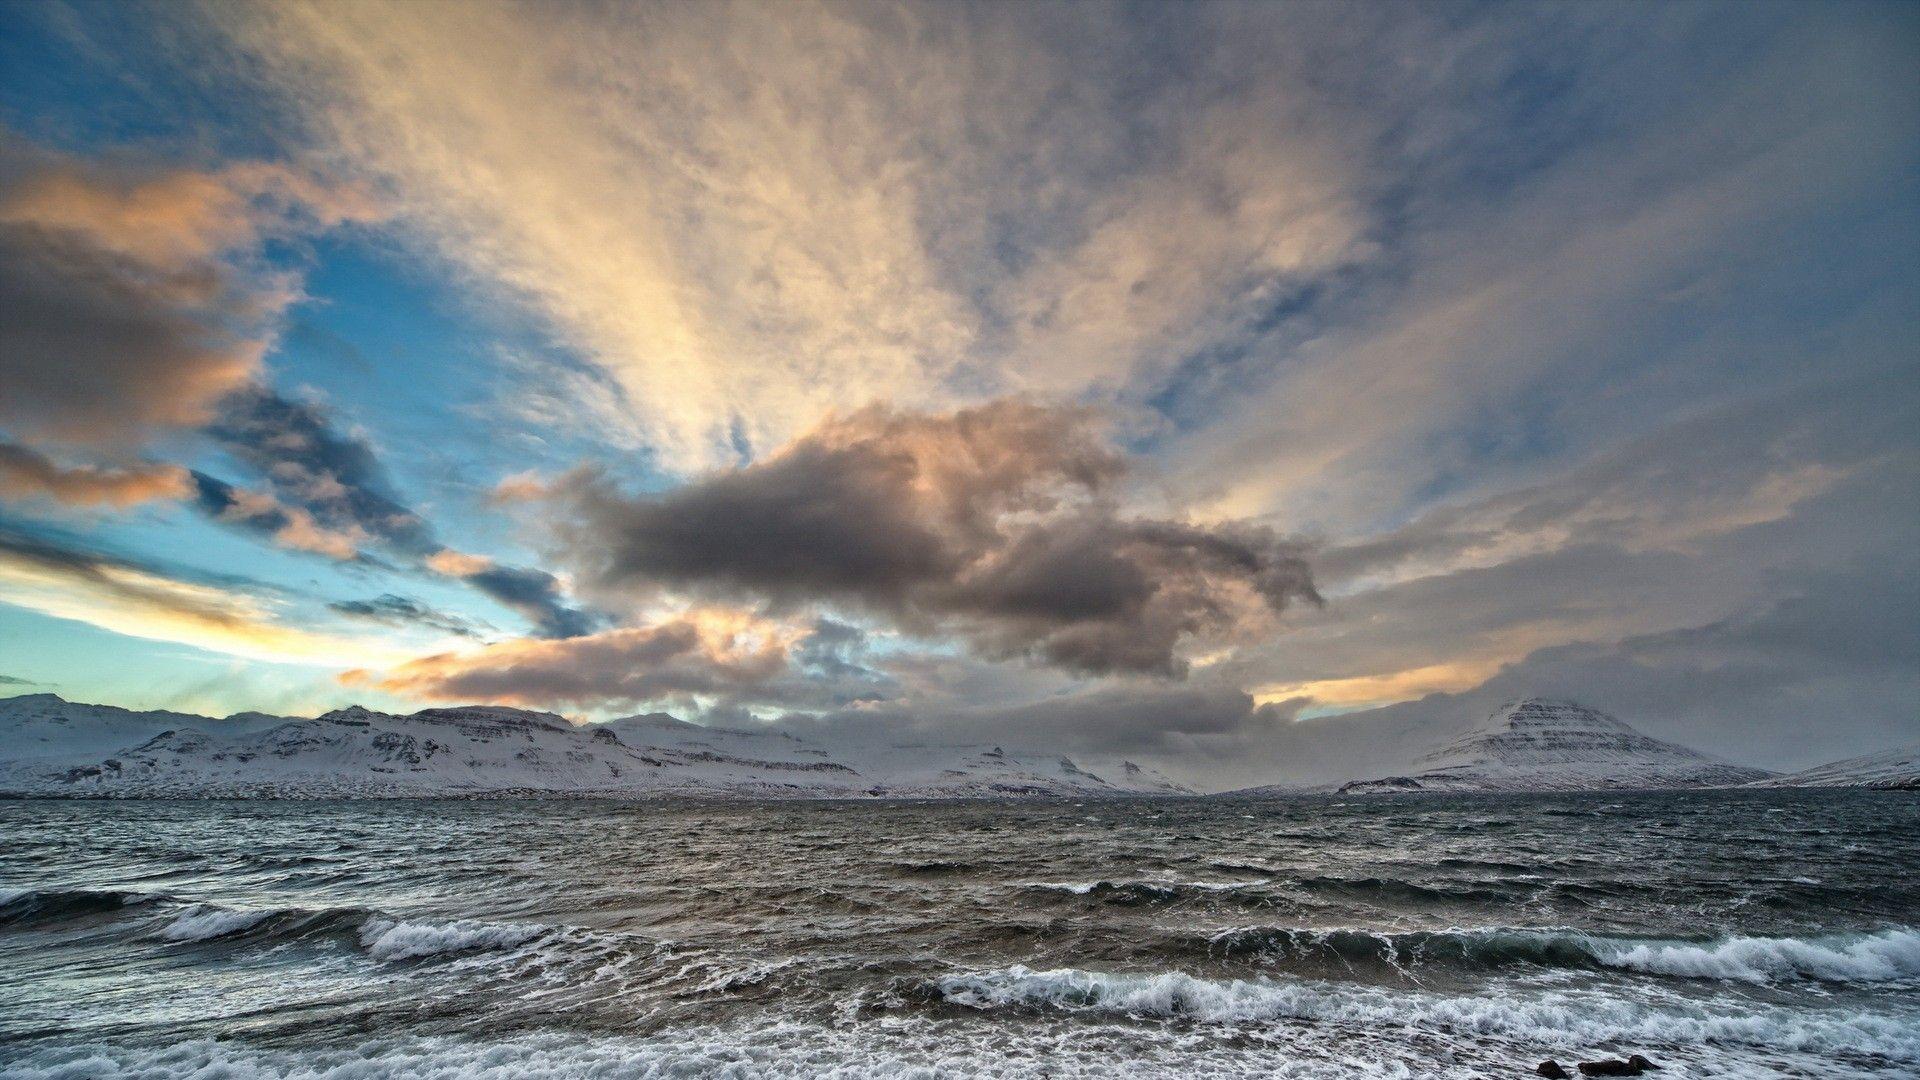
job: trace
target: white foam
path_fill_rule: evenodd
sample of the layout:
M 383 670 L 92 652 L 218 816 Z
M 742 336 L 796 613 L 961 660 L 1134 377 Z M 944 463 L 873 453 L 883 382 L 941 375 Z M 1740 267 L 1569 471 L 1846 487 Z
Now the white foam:
M 545 933 L 551 928 L 530 924 L 497 924 L 466 920 L 443 922 L 409 922 L 381 918 L 368 921 L 361 929 L 361 944 L 375 959 L 388 960 L 414 959 L 457 952 L 517 947 Z
M 460 1038 L 392 1037 L 314 1048 L 256 1047 L 239 1040 L 199 1041 L 160 1047 L 113 1045 L 46 1047 L 0 1053 L 0 1080 L 456 1080 L 543 1080 L 691 1078 L 831 1078 L 835 1080 L 1007 1080 L 1045 1075 L 1061 1080 L 1122 1075 L 1141 1080 L 1181 1080 L 1196 1076 L 1304 1080 L 1462 1080 L 1523 1072 L 1548 1048 L 1486 1038 L 1410 1039 L 1405 1025 L 1292 1024 L 1231 1039 L 1171 1035 L 1164 1029 L 1083 1017 L 1070 1024 L 1012 1027 L 996 1024 L 955 1024 L 923 1017 L 898 1017 L 879 1024 L 820 1025 L 769 1016 L 744 1025 L 686 1027 L 630 1037 L 539 1035 L 481 1041 Z M 1863 1078 L 1887 1075 L 1886 1064 L 1697 1043 L 1655 1053 L 1674 1075 L 1774 1075 L 1786 1067 L 1795 1075 Z
M 276 913 L 271 910 L 233 910 L 196 905 L 183 913 L 167 926 L 159 931 L 157 936 L 165 940 L 187 942 L 208 940 L 248 930 Z
M 1761 983 L 1795 979 L 1848 983 L 1878 983 L 1920 979 L 1920 932 L 1900 928 L 1862 936 L 1831 936 L 1808 939 L 1752 937 L 1735 937 L 1711 943 L 1655 942 L 1632 944 L 1595 939 L 1590 946 L 1598 962 L 1611 967 L 1657 974 Z
M 1203 891 L 1229 891 L 1268 884 L 1271 879 L 1220 881 L 1177 881 L 1142 879 L 1138 880 L 1102 880 L 1081 882 L 1028 882 L 1023 884 L 1028 888 L 1065 892 L 1077 895 L 1086 895 L 1101 889 L 1149 893 L 1172 899 L 1183 889 Z
M 1571 990 L 1456 996 L 1345 984 L 1259 979 L 1209 980 L 1181 973 L 1123 974 L 1070 969 L 1038 970 L 1017 966 L 938 978 L 933 986 L 949 1002 L 985 1010 L 1015 1007 L 1148 1018 L 1177 1018 L 1232 1025 L 1258 1025 L 1291 1019 L 1353 1024 L 1370 1029 L 1416 1029 L 1500 1036 L 1560 1045 L 1623 1042 L 1688 1046 L 1711 1042 L 1735 1043 L 1786 1051 L 1870 1053 L 1920 1063 L 1920 1028 L 1892 1017 L 1840 1011 L 1794 1010 L 1727 1001 L 1700 1002 L 1671 997 L 1658 1007 L 1614 994 Z

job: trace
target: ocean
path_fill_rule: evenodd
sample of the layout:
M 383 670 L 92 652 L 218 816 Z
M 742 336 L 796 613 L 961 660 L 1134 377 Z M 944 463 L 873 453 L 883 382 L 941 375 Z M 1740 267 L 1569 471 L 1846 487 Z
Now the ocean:
M 165 1080 L 624 1077 L 1520 1077 L 1541 1062 L 1645 1054 L 1669 1076 L 1920 1076 L 1920 799 L 1902 793 L 1781 791 L 1587 795 L 987 802 L 0 802 L 0 1077 Z

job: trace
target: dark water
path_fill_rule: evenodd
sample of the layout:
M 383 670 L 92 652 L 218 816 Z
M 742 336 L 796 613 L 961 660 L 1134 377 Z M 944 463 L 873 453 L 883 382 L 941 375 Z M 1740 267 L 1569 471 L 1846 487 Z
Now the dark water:
M 1644 1052 L 1676 1076 L 1920 1075 L 1920 799 L 1901 794 L 1821 793 L 1044 803 L 0 803 L 0 1076 L 236 1078 L 759 1076 L 1520 1076 L 1541 1059 Z

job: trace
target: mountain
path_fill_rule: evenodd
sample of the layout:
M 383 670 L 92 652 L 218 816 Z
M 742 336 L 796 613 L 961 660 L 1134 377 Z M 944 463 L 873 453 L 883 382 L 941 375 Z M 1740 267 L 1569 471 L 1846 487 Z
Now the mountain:
M 48 693 L 0 700 L 0 794 L 22 796 L 172 798 L 250 797 L 633 796 L 677 795 L 817 798 L 1095 796 L 1188 792 L 1154 771 L 1118 761 L 1105 777 L 1060 755 L 993 747 L 904 742 L 872 745 L 780 729 L 712 729 L 659 714 L 581 726 L 557 715 L 502 707 L 444 708 L 399 715 L 352 707 L 309 719 L 244 713 L 220 719 L 173 712 L 142 712 L 69 702 Z
M 1752 785 L 1759 787 L 1856 787 L 1885 789 L 1920 790 L 1920 744 L 1906 748 L 1832 762 L 1800 772 L 1766 779 Z
M 1611 715 L 1575 703 L 1531 698 L 1504 703 L 1472 728 L 1412 759 L 1404 773 L 1352 781 L 1336 788 L 1343 795 L 1433 791 L 1565 791 L 1730 786 L 1767 778 L 1767 771 L 1734 764 L 1687 747 L 1646 736 Z

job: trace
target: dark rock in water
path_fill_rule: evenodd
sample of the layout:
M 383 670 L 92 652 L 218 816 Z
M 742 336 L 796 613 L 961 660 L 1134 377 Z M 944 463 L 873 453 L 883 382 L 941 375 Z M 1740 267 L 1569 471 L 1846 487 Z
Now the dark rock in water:
M 1578 1068 L 1580 1073 L 1586 1076 L 1637 1076 L 1651 1069 L 1658 1070 L 1657 1066 L 1641 1055 L 1632 1055 L 1628 1060 L 1610 1059 L 1579 1063 Z
M 1536 1068 L 1536 1073 L 1551 1080 L 1569 1080 L 1571 1074 L 1555 1060 L 1550 1059 L 1540 1063 Z

